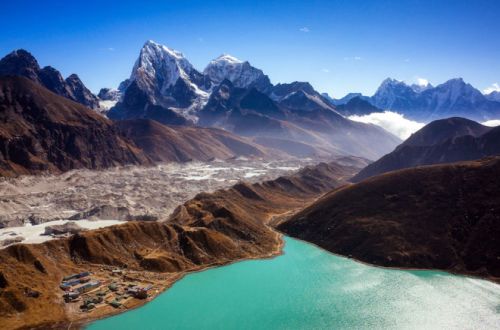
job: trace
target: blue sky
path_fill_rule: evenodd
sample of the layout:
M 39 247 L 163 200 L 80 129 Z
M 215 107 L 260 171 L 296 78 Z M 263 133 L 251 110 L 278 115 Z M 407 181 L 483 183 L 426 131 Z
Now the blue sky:
M 184 53 L 197 69 L 202 70 L 210 60 L 224 52 L 250 62 L 268 74 L 273 82 L 309 81 L 317 89 L 339 97 L 351 91 L 358 91 L 371 96 L 384 78 L 389 77 L 412 82 L 419 78 L 424 78 L 435 84 L 454 77 L 461 77 L 481 90 L 500 82 L 500 0 L 456 1 L 391 0 L 267 1 L 92 1 L 30 1 L 16 0 L 3 3 L 0 15 L 0 53 L 3 55 L 17 48 L 24 48 L 32 52 L 42 65 L 51 65 L 61 70 L 63 74 L 77 73 L 91 90 L 98 91 L 100 87 L 114 87 L 129 75 L 140 48 L 147 39 L 152 39 Z

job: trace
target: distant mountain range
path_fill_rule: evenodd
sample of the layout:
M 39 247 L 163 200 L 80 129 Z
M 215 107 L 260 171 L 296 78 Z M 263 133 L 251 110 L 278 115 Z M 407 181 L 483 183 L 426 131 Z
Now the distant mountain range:
M 389 78 L 384 80 L 373 96 L 368 97 L 358 93 L 351 93 L 340 99 L 329 98 L 330 102 L 338 106 L 346 104 L 351 100 L 357 98 L 368 102 L 379 109 L 395 111 L 404 115 L 408 118 L 419 121 L 428 122 L 434 120 L 456 116 L 463 117 L 479 121 L 483 121 L 500 118 L 500 92 L 493 92 L 485 96 L 478 90 L 460 78 L 452 79 L 435 87 L 429 84 L 425 85 L 409 85 L 404 82 Z
M 500 154 L 500 126 L 492 128 L 467 119 L 455 117 L 432 122 L 413 134 L 393 151 L 365 168 L 351 180 L 357 182 L 372 176 L 400 169 L 418 166 L 479 159 L 483 157 Z
M 112 120 L 126 120 L 145 119 L 154 120 L 165 125 L 219 128 L 252 140 L 263 147 L 301 157 L 324 157 L 350 154 L 376 159 L 392 150 L 401 140 L 376 125 L 351 121 L 347 117 L 354 115 L 364 115 L 389 109 L 401 113 L 414 120 L 427 121 L 437 118 L 459 116 L 481 120 L 500 118 L 500 104 L 495 93 L 485 96 L 461 79 L 453 79 L 441 85 L 409 85 L 393 79 L 386 79 L 371 98 L 354 92 L 339 100 L 317 92 L 308 82 L 294 82 L 273 85 L 266 73 L 248 63 L 226 54 L 212 60 L 202 72 L 195 69 L 182 53 L 152 41 L 147 41 L 140 51 L 129 78 L 122 82 L 117 89 L 103 88 L 97 96 L 92 94 L 75 74 L 63 79 L 59 71 L 51 67 L 42 68 L 31 54 L 23 50 L 14 51 L 0 60 L 0 76 L 14 75 L 23 76 L 62 96 L 104 113 Z
M 217 127 L 244 136 L 252 138 L 265 146 L 279 149 L 290 154 L 304 156 L 324 156 L 334 154 L 354 154 L 374 159 L 391 150 L 398 142 L 398 138 L 374 125 L 354 122 L 345 118 L 336 111 L 334 106 L 308 83 L 302 82 L 273 85 L 264 73 L 246 61 L 241 61 L 230 55 L 223 55 L 210 62 L 202 73 L 197 71 L 181 53 L 152 41 L 146 41 L 132 70 L 130 78 L 123 82 L 118 89 L 120 93 L 119 101 L 108 113 L 109 118 L 116 120 L 145 118 L 151 119 L 170 125 Z

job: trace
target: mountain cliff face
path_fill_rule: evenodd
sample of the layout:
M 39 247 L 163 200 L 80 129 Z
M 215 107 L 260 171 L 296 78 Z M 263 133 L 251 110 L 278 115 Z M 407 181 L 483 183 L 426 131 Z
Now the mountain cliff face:
M 487 127 L 473 121 L 462 118 L 450 118 L 435 121 L 427 125 L 412 135 L 392 152 L 384 156 L 364 169 L 352 179 L 357 182 L 371 176 L 394 170 L 417 166 L 478 159 L 487 156 L 500 154 L 500 141 L 499 136 L 500 128 L 493 128 Z
M 254 67 L 247 61 L 242 61 L 230 55 L 225 54 L 211 61 L 205 69 L 203 73 L 212 81 L 214 85 L 218 85 L 227 79 L 237 88 L 255 88 L 261 92 L 267 93 L 272 89 L 272 85 L 268 77 L 261 70 Z
M 500 281 L 500 245 L 497 240 L 500 235 L 500 196 L 497 192 L 500 174 L 500 157 L 493 157 L 477 161 L 429 166 L 397 171 L 374 177 L 354 185 L 346 186 L 329 193 L 277 227 L 282 231 L 290 235 L 313 243 L 332 252 L 380 266 L 440 269 L 465 274 L 475 275 Z
M 208 98 L 207 90 L 211 87 L 211 81 L 204 75 L 197 71 L 185 57 L 179 52 L 150 40 L 145 43 L 133 68 L 130 78 L 120 88 L 123 94 L 123 100 L 107 114 L 111 119 L 130 119 L 143 118 L 154 119 L 166 124 L 178 124 L 195 123 L 197 119 L 196 113 L 204 104 Z
M 59 71 L 49 66 L 41 68 L 35 58 L 27 51 L 21 49 L 12 52 L 0 60 L 0 76 L 22 76 L 42 85 L 51 91 L 57 94 L 82 104 L 90 108 L 95 109 L 99 107 L 98 98 L 90 92 L 76 74 L 72 74 L 68 78 L 64 79 Z
M 0 82 L 0 176 L 11 176 L 49 171 L 56 172 L 77 168 L 87 168 L 96 169 L 127 164 L 150 164 L 149 159 L 131 142 L 120 136 L 110 121 L 80 104 L 53 93 L 42 86 L 23 77 L 1 77 Z

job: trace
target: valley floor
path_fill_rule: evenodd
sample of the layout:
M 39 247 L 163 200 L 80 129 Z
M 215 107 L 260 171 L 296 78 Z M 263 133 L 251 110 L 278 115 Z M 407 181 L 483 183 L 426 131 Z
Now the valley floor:
M 178 206 L 201 192 L 208 192 L 231 186 L 241 180 L 252 182 L 266 180 L 295 171 L 301 167 L 312 163 L 312 159 L 281 161 L 266 161 L 242 159 L 235 159 L 228 161 L 216 161 L 205 163 L 198 162 L 182 163 L 166 163 L 151 167 L 129 166 L 99 171 L 85 170 L 74 170 L 60 175 L 24 176 L 17 178 L 0 178 L 0 227 L 18 227 L 27 224 L 37 224 L 49 221 L 73 219 L 77 220 L 90 218 L 104 220 L 128 220 L 137 218 L 164 219 Z

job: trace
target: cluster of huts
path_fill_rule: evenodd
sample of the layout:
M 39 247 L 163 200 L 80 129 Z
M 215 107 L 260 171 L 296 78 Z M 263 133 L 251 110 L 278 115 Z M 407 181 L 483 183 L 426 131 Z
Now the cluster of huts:
M 92 290 L 100 286 L 101 282 L 98 280 L 92 280 L 90 277 L 90 272 L 87 271 L 83 272 L 74 274 L 64 277 L 59 287 L 66 292 L 63 296 L 66 302 L 72 301 L 77 299 L 80 295 L 84 293 Z
M 139 299 L 146 299 L 148 296 L 148 292 L 152 287 L 152 285 L 145 286 L 141 286 L 131 283 L 127 285 L 123 283 L 118 283 L 115 281 L 104 287 L 105 283 L 99 280 L 92 280 L 90 276 L 90 272 L 86 271 L 81 273 L 74 274 L 64 277 L 60 285 L 61 289 L 65 291 L 63 296 L 66 302 L 78 301 L 82 300 L 81 309 L 87 311 L 94 309 L 96 305 L 102 303 L 107 299 L 106 303 L 116 308 L 120 308 L 124 300 L 133 297 Z M 122 271 L 116 269 L 111 271 L 111 275 L 116 276 L 122 275 Z M 99 291 L 87 294 L 86 293 L 100 287 L 102 288 Z

